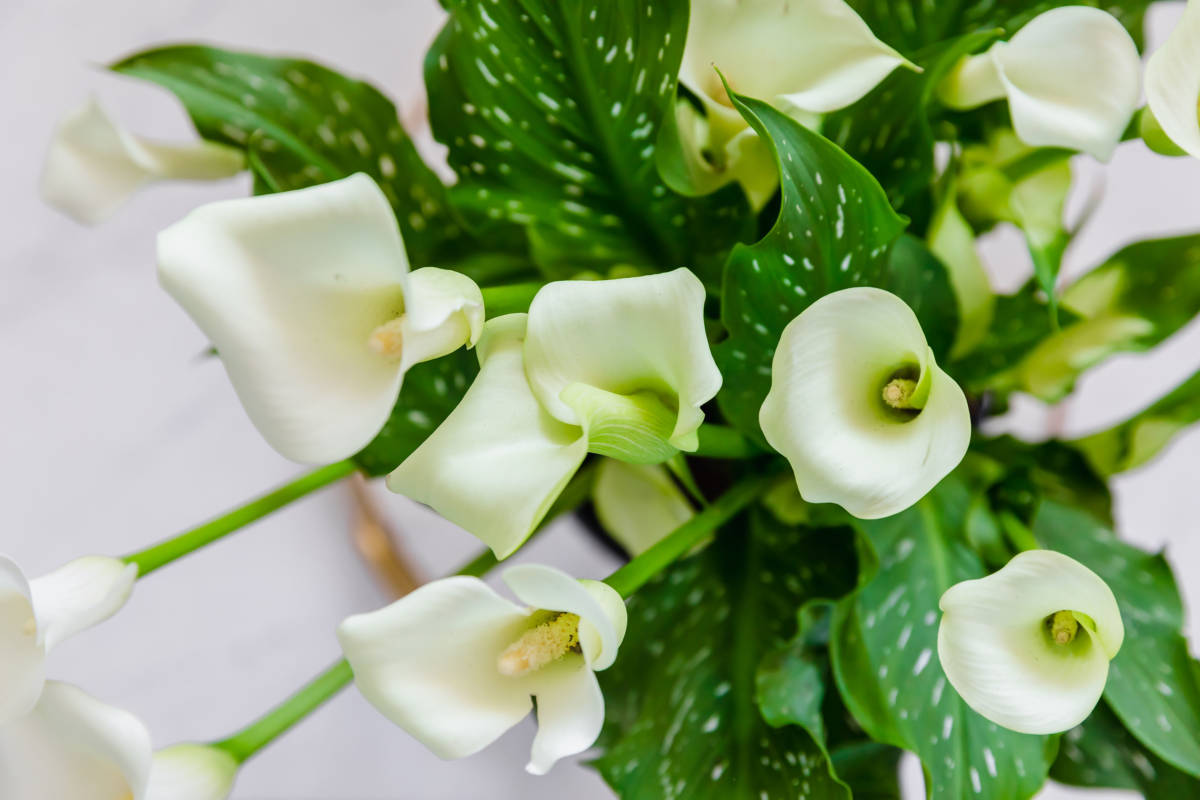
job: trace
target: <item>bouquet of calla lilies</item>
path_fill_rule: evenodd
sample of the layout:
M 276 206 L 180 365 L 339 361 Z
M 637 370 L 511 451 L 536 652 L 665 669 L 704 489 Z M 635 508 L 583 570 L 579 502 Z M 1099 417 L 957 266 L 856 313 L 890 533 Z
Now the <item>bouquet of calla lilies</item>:
M 1200 156 L 1200 1 L 1143 67 L 1143 0 L 1082 4 L 956 0 L 442 0 L 449 17 L 424 62 L 432 136 L 448 149 L 449 183 L 423 160 L 390 101 L 372 86 L 309 61 L 183 45 L 134 53 L 111 68 L 173 91 L 197 127 L 196 142 L 150 142 L 124 129 L 94 102 L 64 119 L 47 150 L 44 198 L 83 223 L 98 223 L 154 181 L 253 175 L 254 196 L 203 205 L 158 234 L 158 280 L 206 336 L 255 428 L 277 452 L 315 470 L 194 529 L 124 557 L 86 555 L 41 578 L 0 556 L 0 797 L 10 800 L 217 800 L 230 796 L 242 764 L 351 683 L 379 712 L 443 759 L 468 757 L 535 713 L 529 773 L 583 752 L 619 798 L 897 798 L 900 754 L 916 754 L 931 798 L 1029 799 L 1048 781 L 1136 790 L 1151 798 L 1200 797 L 1200 673 L 1182 633 L 1182 603 L 1168 564 L 1115 534 L 1107 479 L 1151 460 L 1200 415 L 1200 374 L 1118 425 L 1081 439 L 1032 443 L 988 432 L 1017 392 L 1055 403 L 1070 394 L 1080 373 L 1115 353 L 1151 349 L 1200 312 L 1200 233 L 1131 244 L 1070 283 L 1058 271 L 1075 231 L 1062 221 L 1075 156 L 1103 161 L 1132 139 L 1167 157 Z M 315 489 L 359 472 L 434 510 L 481 542 L 474 561 L 328 633 L 332 667 L 258 719 L 218 742 L 162 744 L 133 715 L 47 676 L 46 654 L 62 640 L 119 612 L 141 579 Z M 629 560 L 602 581 L 580 579 L 547 564 L 502 565 L 555 517 L 574 513 Z M 975 238 L 1001 224 L 1021 230 L 1032 266 L 1027 284 L 1011 296 L 992 290 Z M 506 592 L 482 580 L 495 567 Z

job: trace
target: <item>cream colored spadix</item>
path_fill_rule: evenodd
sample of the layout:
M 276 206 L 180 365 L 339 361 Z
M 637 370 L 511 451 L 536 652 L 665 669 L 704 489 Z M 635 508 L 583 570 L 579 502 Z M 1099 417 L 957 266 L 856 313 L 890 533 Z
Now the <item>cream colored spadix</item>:
M 1200 5 L 1193 0 L 1187 3 L 1181 20 L 1161 47 L 1153 53 L 1147 64 L 1145 74 L 1145 88 L 1148 105 L 1157 123 L 1173 143 L 1195 157 L 1200 157 L 1200 115 L 1197 110 L 1200 103 Z
M 83 223 L 95 224 L 109 217 L 138 189 L 157 180 L 213 180 L 231 176 L 245 169 L 245 155 L 238 149 L 203 140 L 184 144 L 159 143 L 136 136 L 113 122 L 93 99 L 86 106 L 63 119 L 51 140 L 41 177 L 41 192 L 45 201 Z
M 811 503 L 834 502 L 859 518 L 880 518 L 902 511 L 921 498 L 962 460 L 969 442 L 972 424 L 963 391 L 937 365 L 914 312 L 894 294 L 876 288 L 862 287 L 833 292 L 814 303 L 785 327 L 773 360 L 771 388 L 760 411 L 760 424 L 768 442 L 790 461 L 801 497 Z
M 779 181 L 771 154 L 733 107 L 715 69 L 719 69 L 735 92 L 771 102 L 812 125 L 816 115 L 843 108 L 857 101 L 899 66 L 916 67 L 874 36 L 867 25 L 843 0 L 700 0 L 692 3 L 687 40 L 680 69 L 680 82 L 702 101 L 708 126 L 697 128 L 695 119 L 680 120 L 683 145 L 697 177 L 696 192 L 709 191 L 734 179 L 742 183 L 754 205 L 761 206 Z
M 627 619 L 623 599 L 607 585 L 594 581 L 578 581 L 556 569 L 538 565 L 520 565 L 504 572 L 504 581 L 525 607 L 503 598 L 478 578 L 454 577 L 429 583 L 382 610 L 345 619 L 337 632 L 345 655 L 353 669 L 357 686 L 368 702 L 442 758 L 462 758 L 481 750 L 528 715 L 536 696 L 538 727 L 527 771 L 543 775 L 559 759 L 591 747 L 603 726 L 604 702 L 594 672 L 612 666 L 625 633 Z
M 45 661 L 48 651 L 70 636 L 107 619 L 124 605 L 136 580 L 137 568 L 116 559 L 96 556 L 77 559 L 40 578 L 29 580 L 12 559 L 0 555 L 0 725 L 30 712 L 41 697 L 45 683 Z
M 943 613 L 938 636 L 938 655 L 949 682 L 972 709 L 997 724 L 1022 733 L 1047 734 L 1066 731 L 1086 719 L 1102 695 L 1110 662 L 1122 645 L 1124 630 L 1118 606 L 1110 588 L 1095 573 L 1073 559 L 1051 550 L 1022 551 L 999 571 L 985 578 L 960 582 L 945 592 L 940 602 Z
M 703 321 L 704 288 L 698 279 L 684 268 L 669 273 L 602 281 L 565 281 L 548 284 L 537 293 L 528 312 L 488 320 L 478 347 L 481 371 L 455 410 L 387 479 L 390 489 L 427 504 L 486 543 L 502 559 L 513 553 L 537 526 L 589 451 L 635 463 L 654 463 L 697 447 L 697 431 L 704 417 L 701 407 L 717 393 L 722 380 L 709 348 Z
M 1121 23 L 1105 11 L 1083 6 L 1067 6 L 1049 10 L 1031 20 L 1008 41 L 995 43 L 986 53 L 964 58 L 939 86 L 939 97 L 952 108 L 969 109 L 1006 97 L 1016 134 L 1028 145 L 1070 148 L 1088 153 L 1102 161 L 1108 161 L 1136 109 L 1139 97 L 1140 59 L 1136 45 Z
M 416 363 L 442 356 L 479 339 L 484 315 L 482 296 L 476 284 L 461 273 L 429 267 L 411 272 L 391 205 L 370 177 L 360 174 L 339 181 L 298 191 L 216 203 L 202 207 L 160 234 L 158 248 L 160 282 L 193 318 L 217 350 L 247 413 L 269 444 L 286 457 L 303 463 L 326 463 L 350 456 L 370 442 L 387 420 L 397 400 L 405 372 Z
M 152 757 L 149 733 L 139 720 L 127 712 L 107 705 L 69 684 L 48 681 L 35 706 L 26 714 L 0 724 L 0 798 L 19 800 L 148 800 L 146 788 Z M 153 800 L 192 800 L 188 798 L 158 797 Z

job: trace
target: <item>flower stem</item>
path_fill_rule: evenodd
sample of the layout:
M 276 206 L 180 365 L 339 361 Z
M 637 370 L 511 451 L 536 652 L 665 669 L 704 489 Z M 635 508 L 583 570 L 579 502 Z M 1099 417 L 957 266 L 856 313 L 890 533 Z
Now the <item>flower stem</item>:
M 125 556 L 124 561 L 138 566 L 138 576 L 142 577 L 231 533 L 273 512 L 297 499 L 346 476 L 355 471 L 356 466 L 352 461 L 346 460 L 314 470 L 213 520 L 138 552 Z
M 481 288 L 487 317 L 490 318 L 506 314 L 524 312 L 528 310 L 533 298 L 544 284 L 539 282 L 527 282 L 501 286 Z
M 702 424 L 698 431 L 699 444 L 697 450 L 689 455 L 701 457 L 725 459 L 745 459 L 764 454 L 762 449 L 733 428 L 712 424 Z
M 742 479 L 708 507 L 673 531 L 656 544 L 610 575 L 604 581 L 624 597 L 629 596 L 679 557 L 686 553 L 766 491 L 772 484 L 776 476 L 774 470 Z

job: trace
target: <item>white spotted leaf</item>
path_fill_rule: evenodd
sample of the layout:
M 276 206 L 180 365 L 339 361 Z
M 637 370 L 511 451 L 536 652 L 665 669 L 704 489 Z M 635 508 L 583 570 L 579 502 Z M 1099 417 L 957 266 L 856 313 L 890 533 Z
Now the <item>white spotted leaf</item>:
M 834 777 L 822 747 L 799 725 L 769 726 L 756 705 L 756 675 L 760 658 L 788 641 L 796 632 L 796 609 L 809 598 L 838 596 L 853 587 L 855 562 L 852 536 L 845 530 L 802 530 L 786 527 L 762 512 L 739 517 L 705 550 L 674 565 L 629 599 L 629 627 L 616 665 L 600 674 L 606 701 L 606 726 L 601 742 L 605 752 L 594 764 L 622 800 L 723 800 L 730 798 L 797 798 L 801 800 L 850 800 L 846 787 Z
M 1176 768 L 1200 777 L 1200 665 L 1192 658 L 1183 633 L 1183 606 L 1170 568 L 1162 554 L 1150 554 L 1117 539 L 1114 533 L 1084 512 L 1050 501 L 1042 502 L 1032 528 L 1040 545 L 1062 552 L 1091 568 L 1109 585 L 1117 599 L 1125 629 L 1125 643 L 1111 663 L 1104 698 L 1132 735 L 1145 747 Z
M 669 190 L 658 175 L 654 150 L 664 111 L 672 107 L 687 26 L 687 0 L 609 0 L 499 2 L 495 0 L 445 0 L 450 19 L 427 56 L 425 72 L 434 135 L 449 148 L 449 162 L 461 178 L 454 191 L 456 203 L 479 216 L 527 225 L 535 259 L 550 277 L 570 277 L 586 268 L 603 272 L 618 264 L 653 271 L 688 265 L 709 285 L 718 283 L 721 259 L 753 219 L 735 186 L 708 198 L 686 199 Z
M 1053 757 L 1057 738 L 1019 734 L 999 727 L 972 711 L 949 684 L 937 658 L 939 600 L 943 592 L 958 581 L 982 577 L 986 572 L 977 555 L 960 539 L 969 498 L 966 488 L 952 475 L 910 509 L 885 519 L 861 522 L 863 547 L 874 554 L 878 569 L 865 573 L 858 591 L 837 604 L 831 637 L 835 678 L 844 702 L 870 737 L 914 752 L 923 762 L 929 795 L 943 800 L 1021 800 L 1032 797 L 1042 786 Z

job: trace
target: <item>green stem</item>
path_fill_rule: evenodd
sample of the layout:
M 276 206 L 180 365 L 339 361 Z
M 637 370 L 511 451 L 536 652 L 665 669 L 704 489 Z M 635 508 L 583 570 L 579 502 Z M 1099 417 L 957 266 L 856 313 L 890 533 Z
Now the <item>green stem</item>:
M 713 424 L 702 424 L 698 431 L 699 444 L 697 450 L 689 455 L 701 457 L 727 459 L 743 459 L 761 455 L 763 451 L 754 443 L 732 428 Z
M 681 556 L 689 551 L 766 491 L 773 483 L 777 473 L 771 471 L 742 479 L 704 510 L 686 522 L 649 549 L 610 575 L 604 582 L 626 598 Z
M 253 500 L 213 520 L 124 558 L 124 562 L 137 565 L 140 578 L 229 534 L 273 512 L 297 499 L 344 477 L 355 471 L 356 465 L 348 460 L 317 469 L 271 492 Z
M 1075 152 L 1068 149 L 1044 147 L 1036 149 L 999 168 L 1003 175 L 1010 181 L 1015 183 L 1043 169 L 1069 159 Z
M 539 282 L 527 282 L 501 286 L 481 288 L 486 312 L 488 318 L 509 314 L 528 311 L 533 298 L 543 285 Z

